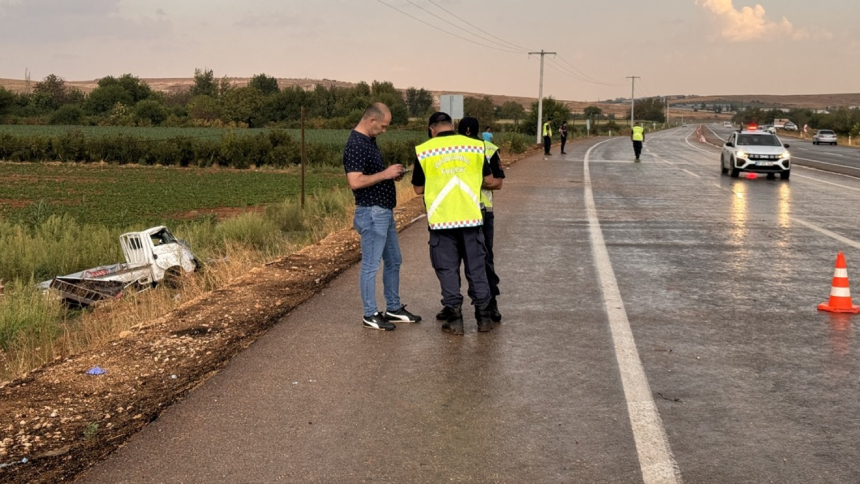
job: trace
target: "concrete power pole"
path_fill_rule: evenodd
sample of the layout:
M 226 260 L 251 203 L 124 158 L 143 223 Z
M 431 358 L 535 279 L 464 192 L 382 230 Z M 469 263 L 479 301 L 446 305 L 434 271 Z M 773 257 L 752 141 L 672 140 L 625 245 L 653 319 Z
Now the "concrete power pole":
M 642 79 L 638 76 L 628 76 L 627 78 L 631 79 L 632 81 L 631 107 L 631 120 L 630 124 L 631 128 L 634 126 L 635 120 L 634 114 L 635 106 L 635 79 Z
M 540 74 L 539 97 L 538 102 L 537 125 L 537 143 L 542 143 L 542 128 L 543 120 L 542 116 L 543 114 L 542 110 L 543 90 L 544 64 L 544 55 L 555 55 L 557 52 L 546 52 L 542 50 L 539 52 L 529 52 L 529 55 L 541 55 L 540 68 Z

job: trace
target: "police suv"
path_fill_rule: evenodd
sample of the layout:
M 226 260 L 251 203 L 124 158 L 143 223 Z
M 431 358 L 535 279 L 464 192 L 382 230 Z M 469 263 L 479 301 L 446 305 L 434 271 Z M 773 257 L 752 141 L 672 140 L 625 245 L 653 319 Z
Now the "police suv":
M 775 134 L 764 131 L 760 131 L 753 125 L 731 134 L 722 149 L 721 158 L 721 173 L 737 178 L 742 171 L 758 173 L 765 173 L 769 179 L 774 179 L 778 172 L 782 180 L 789 180 L 791 168 L 791 156 L 788 150 L 789 145 L 783 144 Z

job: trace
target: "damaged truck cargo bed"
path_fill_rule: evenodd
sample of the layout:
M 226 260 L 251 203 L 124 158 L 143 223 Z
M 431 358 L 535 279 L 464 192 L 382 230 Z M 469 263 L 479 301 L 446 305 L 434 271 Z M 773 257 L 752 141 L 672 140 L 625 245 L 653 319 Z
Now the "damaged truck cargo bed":
M 170 283 L 185 273 L 195 272 L 199 266 L 198 261 L 185 242 L 178 239 L 164 225 L 137 232 L 126 233 L 120 236 L 120 242 L 126 262 L 92 268 L 39 283 L 39 287 L 48 292 L 53 291 L 68 304 L 76 306 L 90 306 L 105 301 L 119 298 L 126 294 L 143 291 L 162 283 Z

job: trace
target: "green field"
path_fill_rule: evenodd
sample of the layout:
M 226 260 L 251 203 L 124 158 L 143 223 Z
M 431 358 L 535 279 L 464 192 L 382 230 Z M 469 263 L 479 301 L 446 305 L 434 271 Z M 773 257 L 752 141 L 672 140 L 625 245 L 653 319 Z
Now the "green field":
M 68 214 L 81 223 L 117 228 L 128 228 L 170 223 L 177 220 L 186 221 L 195 217 L 192 211 L 220 208 L 246 208 L 297 198 L 300 192 L 299 170 L 249 170 L 178 168 L 174 167 L 20 163 L 0 163 L 0 216 L 12 222 L 33 226 L 50 216 Z M 342 171 L 335 169 L 316 168 L 307 172 L 306 183 L 307 194 L 346 185 Z
M 94 126 L 60 126 L 0 125 L 0 135 L 5 134 L 16 136 L 58 136 L 73 131 L 81 131 L 87 137 L 109 137 L 118 135 L 131 136 L 156 140 L 185 139 L 208 139 L 217 140 L 227 133 L 231 133 L 237 136 L 251 136 L 261 133 L 267 133 L 273 129 L 267 128 L 256 129 L 203 127 L 197 128 L 146 127 Z M 352 130 L 314 129 L 306 129 L 305 134 L 306 142 L 315 144 L 336 145 L 340 148 L 345 144 Z M 403 141 L 415 140 L 420 142 L 426 138 L 426 134 L 421 132 L 401 130 L 390 130 L 379 138 L 380 140 Z M 293 139 L 300 140 L 302 130 L 296 129 L 284 129 Z

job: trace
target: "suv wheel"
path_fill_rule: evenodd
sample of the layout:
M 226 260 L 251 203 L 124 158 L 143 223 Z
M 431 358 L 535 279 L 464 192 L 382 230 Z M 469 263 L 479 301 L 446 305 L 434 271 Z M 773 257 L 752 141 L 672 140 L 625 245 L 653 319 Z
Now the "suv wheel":
M 725 167 L 725 163 L 724 158 L 725 157 L 721 156 L 721 172 L 723 175 L 727 174 L 729 170 Z
M 790 176 L 790 170 L 787 170 L 782 172 L 781 171 L 780 176 L 781 180 L 789 180 Z
M 733 178 L 738 178 L 739 176 L 740 170 L 735 167 L 736 166 L 734 158 L 733 160 L 732 158 L 729 170 L 730 172 L 730 176 Z

